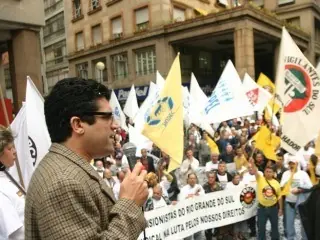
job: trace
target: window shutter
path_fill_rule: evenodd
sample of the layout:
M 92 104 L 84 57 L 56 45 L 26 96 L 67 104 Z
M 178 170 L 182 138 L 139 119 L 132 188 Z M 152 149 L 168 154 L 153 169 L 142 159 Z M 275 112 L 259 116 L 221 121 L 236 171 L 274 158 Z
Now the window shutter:
M 136 17 L 136 24 L 139 24 L 144 23 L 149 21 L 149 17 L 148 8 L 143 8 L 135 11 Z

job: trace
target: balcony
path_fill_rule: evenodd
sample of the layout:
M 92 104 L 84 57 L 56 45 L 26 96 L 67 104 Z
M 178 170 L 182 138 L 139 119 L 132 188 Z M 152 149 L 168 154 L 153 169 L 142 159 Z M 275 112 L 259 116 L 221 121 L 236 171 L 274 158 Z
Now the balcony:
M 45 9 L 45 16 L 47 16 L 60 9 L 63 9 L 64 5 L 63 7 L 63 0 L 59 0 L 61 1 L 57 2 L 49 7 Z
M 61 36 L 65 35 L 65 29 L 64 27 L 60 29 L 59 29 L 56 31 L 45 36 L 44 37 L 44 43 L 47 43 Z
M 61 57 L 57 57 L 54 59 L 46 62 L 46 67 L 48 68 L 52 68 L 57 66 L 57 67 L 62 65 L 63 63 L 67 63 L 67 56 L 59 56 Z

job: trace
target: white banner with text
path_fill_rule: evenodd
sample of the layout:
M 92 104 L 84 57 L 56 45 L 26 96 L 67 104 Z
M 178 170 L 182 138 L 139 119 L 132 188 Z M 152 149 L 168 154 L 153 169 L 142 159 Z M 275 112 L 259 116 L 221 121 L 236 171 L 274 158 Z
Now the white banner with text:
M 178 202 L 175 206 L 172 205 L 162 208 L 147 212 L 145 212 L 145 217 L 149 226 L 146 229 L 146 236 L 148 240 L 181 239 L 200 231 L 228 225 L 246 220 L 256 215 L 257 204 L 256 195 L 256 185 L 247 185 L 228 190 L 215 192 Z M 143 232 L 138 239 L 143 240 Z

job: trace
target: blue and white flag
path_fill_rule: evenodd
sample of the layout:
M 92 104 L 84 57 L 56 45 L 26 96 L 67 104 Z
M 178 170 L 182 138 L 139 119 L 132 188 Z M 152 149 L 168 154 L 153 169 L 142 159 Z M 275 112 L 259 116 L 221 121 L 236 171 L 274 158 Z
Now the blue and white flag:
M 254 112 L 253 108 L 249 101 L 247 97 L 240 78 L 232 62 L 229 60 L 219 80 L 217 85 L 209 99 L 204 109 L 204 112 L 207 118 L 210 123 L 216 123 L 240 117 L 252 115 Z

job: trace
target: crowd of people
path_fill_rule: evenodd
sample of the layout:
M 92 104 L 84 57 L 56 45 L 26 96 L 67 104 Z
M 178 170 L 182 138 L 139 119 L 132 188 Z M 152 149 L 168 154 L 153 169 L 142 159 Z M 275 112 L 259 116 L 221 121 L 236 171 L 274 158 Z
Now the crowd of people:
M 287 239 L 291 240 L 296 239 L 294 224 L 297 214 L 297 205 L 305 199 L 305 192 L 318 182 L 320 175 L 320 161 L 315 154 L 314 141 L 310 142 L 294 156 L 279 147 L 276 151 L 277 161 L 267 159 L 261 150 L 255 148 L 255 142 L 252 138 L 259 130 L 261 126 L 266 125 L 275 135 L 279 135 L 281 130 L 272 125 L 271 121 L 255 120 L 248 118 L 240 118 L 222 122 L 212 137 L 193 124 L 185 130 L 184 159 L 179 169 L 169 173 L 166 171 L 171 158 L 154 145 L 151 150 L 142 149 L 137 161 L 142 163 L 148 173 L 147 178 L 149 190 L 149 196 L 143 208 L 148 211 L 174 204 L 181 200 L 217 191 L 231 191 L 234 187 L 253 183 L 257 183 L 258 210 L 256 216 L 246 221 L 215 229 L 205 230 L 206 239 L 212 239 L 215 235 L 216 239 L 247 239 L 251 237 L 261 240 L 266 239 L 266 224 L 270 219 L 271 227 L 271 239 L 280 239 L 279 224 L 283 224 L 284 234 Z M 129 141 L 129 137 L 126 132 L 119 128 L 116 137 L 117 141 L 115 154 L 102 159 L 95 159 L 93 163 L 94 167 L 101 175 L 113 190 L 117 199 L 120 184 L 129 168 L 128 160 L 122 149 L 123 144 Z M 282 192 L 287 186 L 288 181 L 291 181 L 287 196 L 280 197 Z M 200 239 L 203 233 L 199 232 L 185 239 Z M 304 230 L 301 224 L 301 231 L 305 240 Z M 210 141 L 214 141 L 216 148 L 212 147 Z M 279 216 L 284 220 L 280 223 Z
M 52 143 L 48 153 L 40 162 L 34 171 L 26 192 L 7 171 L 14 165 L 16 158 L 13 133 L 8 129 L 0 125 L 0 239 L 26 240 L 37 239 L 128 239 L 136 240 L 147 225 L 142 208 L 146 211 L 162 208 L 186 199 L 218 191 L 230 191 L 240 185 L 256 183 L 258 204 L 257 215 L 245 221 L 204 231 L 207 239 L 246 239 L 249 235 L 260 240 L 266 239 L 266 224 L 269 219 L 271 226 L 271 236 L 273 240 L 280 239 L 278 226 L 283 223 L 286 239 L 293 240 L 296 236 L 294 224 L 297 214 L 297 206 L 306 199 L 307 193 L 319 183 L 320 169 L 319 159 L 315 154 L 315 141 L 310 142 L 295 155 L 290 155 L 280 148 L 276 149 L 277 159 L 267 159 L 262 152 L 256 149 L 253 137 L 263 125 L 267 126 L 273 134 L 280 135 L 281 129 L 274 126 L 268 121 L 255 120 L 244 118 L 235 119 L 221 123 L 212 137 L 194 125 L 185 130 L 184 158 L 179 168 L 169 173 L 170 157 L 155 146 L 150 149 L 143 149 L 138 153 L 133 165 L 131 156 L 125 154 L 124 144 L 130 140 L 126 132 L 119 128 L 109 103 L 110 91 L 103 85 L 93 80 L 72 78 L 59 81 L 45 99 L 44 110 L 47 127 Z M 308 234 L 308 240 L 319 239 L 320 235 L 312 224 L 302 225 L 303 239 L 307 239 L 304 233 Z M 307 213 L 320 204 L 317 198 L 319 191 L 312 191 L 311 196 L 302 212 Z M 318 209 L 314 215 L 301 215 L 304 223 L 319 222 Z M 200 231 L 186 238 L 198 240 L 204 234 Z M 283 222 L 278 221 L 283 214 Z

